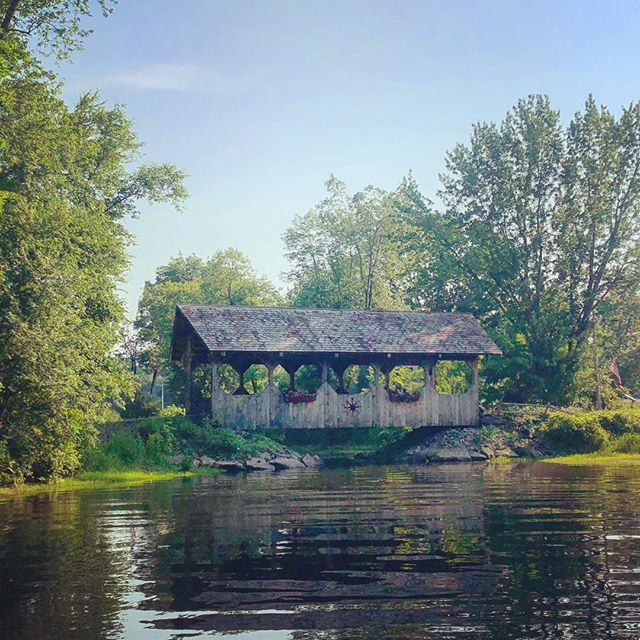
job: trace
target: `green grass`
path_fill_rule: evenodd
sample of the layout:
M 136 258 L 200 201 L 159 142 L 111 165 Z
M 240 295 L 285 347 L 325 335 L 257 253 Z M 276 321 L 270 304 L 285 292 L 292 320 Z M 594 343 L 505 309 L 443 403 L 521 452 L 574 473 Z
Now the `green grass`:
M 88 490 L 119 488 L 135 486 L 151 482 L 170 480 L 177 478 L 192 477 L 198 475 L 211 475 L 220 472 L 215 469 L 199 469 L 192 471 L 155 471 L 133 470 L 84 471 L 72 478 L 67 478 L 47 483 L 35 484 L 24 484 L 8 487 L 0 487 L 0 499 L 17 497 L 45 493 L 53 493 L 65 491 Z
M 640 464 L 640 453 L 615 453 L 604 451 L 585 454 L 576 454 L 542 459 L 542 462 L 553 463 L 575 466 L 598 465 L 611 465 L 615 464 L 632 465 Z

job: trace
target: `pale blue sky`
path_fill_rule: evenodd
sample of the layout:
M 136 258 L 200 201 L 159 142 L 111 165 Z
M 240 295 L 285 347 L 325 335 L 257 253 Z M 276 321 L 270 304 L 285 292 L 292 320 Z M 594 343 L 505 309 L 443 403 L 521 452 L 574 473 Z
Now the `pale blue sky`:
M 191 196 L 182 215 L 163 207 L 145 208 L 143 216 L 128 225 L 138 239 L 124 296 L 133 311 L 144 281 L 153 278 L 156 267 L 180 251 L 205 256 L 232 245 L 248 253 L 258 271 L 277 280 L 287 265 L 282 256 L 281 236 L 295 213 L 304 213 L 322 197 L 324 180 L 333 172 L 353 191 L 372 184 L 391 190 L 410 169 L 427 196 L 435 193 L 446 149 L 468 139 L 473 121 L 499 120 L 517 99 L 531 93 L 548 93 L 565 118 L 580 108 L 589 92 L 614 109 L 640 98 L 640 2 L 539 1 L 312 1 L 122 0 L 111 18 L 92 20 L 95 32 L 62 72 L 67 81 L 65 96 L 72 101 L 83 91 L 98 89 L 109 103 L 123 103 L 145 143 L 145 160 L 174 163 L 188 171 Z

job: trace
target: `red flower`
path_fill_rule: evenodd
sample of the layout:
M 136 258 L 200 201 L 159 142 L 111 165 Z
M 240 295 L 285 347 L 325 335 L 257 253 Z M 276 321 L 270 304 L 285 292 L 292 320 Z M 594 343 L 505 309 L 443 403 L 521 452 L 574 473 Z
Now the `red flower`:
M 391 402 L 404 403 L 414 403 L 419 401 L 420 397 L 420 393 L 416 391 L 417 392 L 410 393 L 405 391 L 397 392 L 399 391 L 388 390 L 389 398 Z
M 316 401 L 316 395 L 304 394 L 298 392 L 294 390 L 287 390 L 284 395 L 284 401 L 288 403 L 296 404 L 303 403 L 310 403 Z

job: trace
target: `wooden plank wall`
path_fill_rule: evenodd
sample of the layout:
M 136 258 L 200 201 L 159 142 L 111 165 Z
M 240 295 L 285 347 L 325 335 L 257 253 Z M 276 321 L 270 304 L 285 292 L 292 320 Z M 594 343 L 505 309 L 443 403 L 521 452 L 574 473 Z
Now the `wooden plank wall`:
M 273 383 L 258 395 L 229 395 L 216 386 L 212 395 L 212 415 L 215 423 L 232 428 L 245 429 L 269 427 L 274 428 L 316 428 L 428 426 L 477 426 L 479 419 L 479 391 L 477 366 L 474 366 L 474 382 L 470 389 L 464 394 L 443 394 L 436 392 L 430 379 L 420 391 L 420 398 L 416 403 L 392 402 L 384 386 L 377 386 L 364 393 L 355 395 L 339 394 L 326 382 L 321 385 L 314 402 L 297 404 L 285 402 L 282 394 Z

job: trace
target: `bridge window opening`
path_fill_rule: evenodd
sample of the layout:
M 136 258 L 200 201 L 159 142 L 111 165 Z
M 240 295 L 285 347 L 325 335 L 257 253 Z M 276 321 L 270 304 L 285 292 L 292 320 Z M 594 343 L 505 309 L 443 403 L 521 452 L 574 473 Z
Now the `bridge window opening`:
M 330 386 L 335 390 L 333 391 L 340 392 L 340 378 L 333 368 L 329 367 L 327 374 L 327 381 Z
M 316 395 L 321 385 L 322 372 L 320 366 L 316 365 L 301 365 L 296 371 L 294 377 L 296 391 L 303 394 Z
M 237 371 L 229 364 L 222 364 L 218 366 L 218 380 L 220 388 L 228 395 L 232 395 L 236 393 L 240 387 L 241 383 L 240 377 Z
M 290 387 L 290 380 L 288 372 L 280 365 L 276 365 L 273 371 L 273 384 L 282 392 L 287 391 Z
M 367 393 L 374 385 L 375 370 L 372 366 L 362 365 L 349 365 L 345 370 L 343 376 L 343 385 L 346 393 L 353 395 Z
M 473 373 L 470 367 L 465 361 L 457 360 L 441 360 L 435 366 L 433 372 L 435 389 L 438 393 L 449 394 L 463 394 L 470 390 L 473 384 Z
M 404 365 L 394 367 L 389 374 L 389 390 L 399 394 L 406 394 L 411 395 L 419 392 L 425 385 L 425 369 L 421 366 L 414 366 Z
M 259 395 L 268 385 L 268 370 L 266 366 L 261 364 L 252 364 L 245 372 L 243 376 L 243 386 L 247 393 L 251 395 Z

